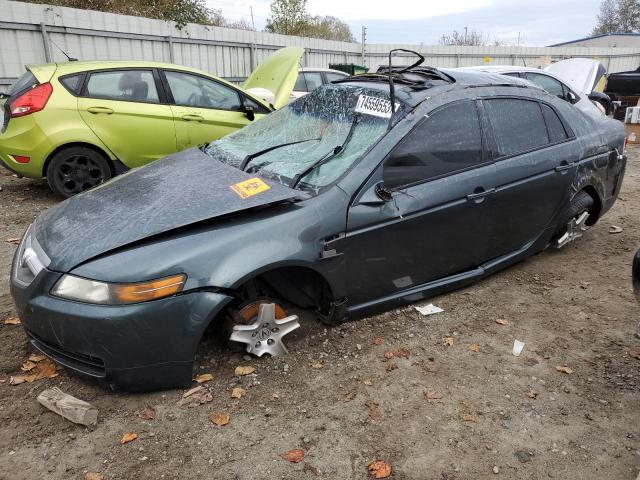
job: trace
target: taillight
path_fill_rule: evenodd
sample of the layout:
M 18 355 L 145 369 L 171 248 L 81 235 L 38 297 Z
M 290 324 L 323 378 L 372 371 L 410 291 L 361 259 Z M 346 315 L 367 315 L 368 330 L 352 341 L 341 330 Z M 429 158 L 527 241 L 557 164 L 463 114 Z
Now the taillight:
M 12 118 L 24 116 L 40 111 L 45 107 L 51 95 L 53 89 L 50 83 L 43 83 L 27 91 L 11 102 L 10 107 Z

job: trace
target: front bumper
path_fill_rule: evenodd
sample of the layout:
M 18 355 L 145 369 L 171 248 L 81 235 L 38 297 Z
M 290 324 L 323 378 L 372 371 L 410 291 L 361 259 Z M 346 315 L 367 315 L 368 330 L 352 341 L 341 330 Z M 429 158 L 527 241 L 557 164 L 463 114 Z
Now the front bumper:
M 27 286 L 18 281 L 12 273 L 11 292 L 23 325 L 34 346 L 55 361 L 80 373 L 105 380 L 108 384 L 129 390 L 149 390 L 184 386 L 191 383 L 193 360 L 202 335 L 210 322 L 232 298 L 218 293 L 199 291 L 138 304 L 118 306 L 102 306 L 74 302 L 49 296 L 49 292 L 61 274 L 44 268 Z

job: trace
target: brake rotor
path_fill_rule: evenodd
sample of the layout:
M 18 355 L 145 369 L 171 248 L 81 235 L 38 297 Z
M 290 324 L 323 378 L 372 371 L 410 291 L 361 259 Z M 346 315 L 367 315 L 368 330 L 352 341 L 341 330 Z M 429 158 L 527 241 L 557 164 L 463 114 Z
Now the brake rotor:
M 287 353 L 287 349 L 283 342 L 283 337 L 300 327 L 298 315 L 287 316 L 283 308 L 278 304 L 267 299 L 261 299 L 250 303 L 233 312 L 226 326 L 230 334 L 229 340 L 246 344 L 246 351 L 259 357 L 265 354 L 275 356 Z

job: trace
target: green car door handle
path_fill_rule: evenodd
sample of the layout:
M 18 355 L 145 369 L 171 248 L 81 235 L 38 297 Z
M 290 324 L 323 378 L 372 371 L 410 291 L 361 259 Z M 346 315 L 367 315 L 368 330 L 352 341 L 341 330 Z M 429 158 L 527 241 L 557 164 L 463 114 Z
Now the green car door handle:
M 194 114 L 186 114 L 181 116 L 181 118 L 186 121 L 193 121 L 200 122 L 204 120 L 204 119 L 202 116 Z
M 109 115 L 115 112 L 114 111 L 114 110 L 110 108 L 106 107 L 97 106 L 95 107 L 91 107 L 87 108 L 87 111 L 93 114 L 105 114 Z

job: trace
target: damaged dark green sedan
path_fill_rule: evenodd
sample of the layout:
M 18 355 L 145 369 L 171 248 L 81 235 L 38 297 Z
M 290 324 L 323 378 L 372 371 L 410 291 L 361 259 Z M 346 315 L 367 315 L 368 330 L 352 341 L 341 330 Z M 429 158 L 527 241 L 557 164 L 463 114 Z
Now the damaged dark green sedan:
M 312 310 L 330 324 L 467 285 L 550 246 L 559 248 L 580 236 L 614 204 L 625 169 L 623 125 L 604 116 L 590 117 L 563 101 L 522 80 L 484 73 L 447 71 L 413 65 L 341 80 L 321 88 L 246 128 L 200 149 L 191 149 L 130 172 L 41 213 L 26 232 L 15 256 L 10 287 L 22 322 L 34 346 L 59 363 L 83 373 L 129 389 L 152 389 L 190 384 L 194 356 L 204 332 L 212 325 L 225 325 L 230 340 L 242 343 L 249 353 L 276 355 L 286 351 L 282 338 L 300 325 L 297 316 L 286 313 L 290 306 Z

